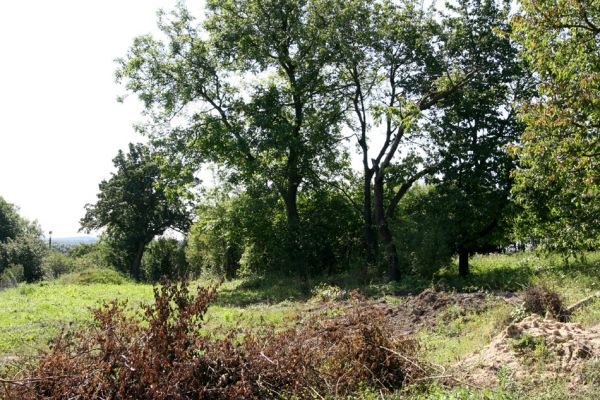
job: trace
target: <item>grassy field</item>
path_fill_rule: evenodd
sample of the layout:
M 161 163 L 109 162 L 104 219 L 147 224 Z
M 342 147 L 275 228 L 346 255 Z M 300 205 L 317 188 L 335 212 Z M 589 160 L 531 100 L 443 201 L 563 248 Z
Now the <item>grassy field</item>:
M 63 277 L 56 281 L 22 285 L 0 292 L 0 357 L 30 355 L 47 345 L 48 341 L 62 329 L 67 329 L 90 320 L 90 309 L 112 299 L 127 299 L 131 308 L 152 301 L 152 285 L 130 282 L 112 271 L 94 270 Z M 455 265 L 443 270 L 431 281 L 409 277 L 398 283 L 372 282 L 360 287 L 373 298 L 385 297 L 390 304 L 402 304 L 402 294 L 413 293 L 432 286 L 450 291 L 469 292 L 480 291 L 497 294 L 520 291 L 532 285 L 544 285 L 560 293 L 569 304 L 600 290 L 600 252 L 586 254 L 585 259 L 571 259 L 567 262 L 559 256 L 543 257 L 530 253 L 477 256 L 472 259 L 472 276 L 466 279 L 456 276 Z M 299 290 L 298 282 L 288 279 L 273 279 L 267 280 L 255 278 L 250 280 L 234 280 L 221 285 L 217 302 L 210 309 L 205 329 L 210 333 L 239 328 L 245 330 L 269 324 L 282 328 L 292 323 L 298 315 L 314 306 L 317 296 Z M 515 306 L 490 296 L 490 303 L 484 312 L 461 313 L 451 307 L 440 311 L 439 318 L 444 318 L 444 323 L 418 333 L 424 359 L 449 369 L 471 351 L 482 348 L 510 322 Z M 491 392 L 486 389 L 464 387 L 450 390 L 430 384 L 416 392 L 399 394 L 390 398 L 516 399 L 537 398 L 593 398 L 600 393 L 573 393 L 561 381 L 547 382 L 543 385 L 528 385 L 505 380 Z M 586 327 L 600 324 L 600 301 L 596 300 L 574 314 L 572 319 Z M 350 277 L 342 276 L 315 281 L 311 284 L 336 284 L 346 289 L 356 286 Z M 361 398 L 381 398 L 366 391 Z M 209 285 L 211 282 L 199 281 L 193 284 Z
M 66 276 L 58 280 L 33 284 L 22 284 L 17 287 L 0 292 L 0 357 L 32 355 L 47 345 L 49 340 L 63 329 L 68 329 L 91 320 L 90 309 L 97 307 L 110 300 L 127 300 L 129 306 L 133 309 L 153 300 L 153 285 L 134 283 L 109 270 L 93 270 Z M 235 280 L 221 284 L 218 300 L 211 308 L 206 320 L 206 330 L 211 332 L 239 328 L 250 329 L 267 324 L 283 327 L 292 322 L 299 311 L 305 308 L 304 302 L 296 300 L 302 295 L 283 296 L 282 286 L 267 289 L 263 284 L 253 285 L 251 281 Z M 192 284 L 212 285 L 211 281 L 197 281 Z

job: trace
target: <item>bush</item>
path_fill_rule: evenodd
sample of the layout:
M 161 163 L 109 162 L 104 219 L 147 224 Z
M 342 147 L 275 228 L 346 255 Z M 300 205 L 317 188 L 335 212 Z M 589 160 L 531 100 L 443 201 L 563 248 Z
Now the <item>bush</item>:
M 73 272 L 76 267 L 76 261 L 72 258 L 58 252 L 53 252 L 46 256 L 43 263 L 45 271 L 55 278 L 61 275 Z
M 28 282 L 32 282 L 43 279 L 45 273 L 43 266 L 43 261 L 47 252 L 47 248 L 44 242 L 32 236 L 20 236 L 14 239 L 9 239 L 4 243 L 0 243 L 0 265 L 10 266 L 19 265 L 23 267 L 23 273 L 24 279 Z
M 191 229 L 188 239 L 187 257 L 190 263 L 202 270 L 229 279 L 235 277 L 239 272 L 259 274 L 277 272 L 297 274 L 334 273 L 349 269 L 351 258 L 362 251 L 360 216 L 344 197 L 335 193 L 317 189 L 300 193 L 298 200 L 298 206 L 302 221 L 293 233 L 288 225 L 283 205 L 276 195 L 263 189 L 249 188 L 245 191 L 234 195 L 214 193 L 206 198 L 197 210 L 198 220 Z
M 145 279 L 152 282 L 158 282 L 162 277 L 173 278 L 188 278 L 191 272 L 190 267 L 186 259 L 185 252 L 185 243 L 183 243 L 171 238 L 160 238 L 160 239 L 152 241 L 145 251 L 142 262 L 142 268 Z
M 429 278 L 442 268 L 450 263 L 454 252 L 454 236 L 449 218 L 445 213 L 439 211 L 439 204 L 440 200 L 433 186 L 414 186 L 405 196 L 399 206 L 399 214 L 400 218 L 394 221 L 393 225 L 401 263 L 412 273 Z
M 25 280 L 23 266 L 19 265 L 14 265 L 5 269 L 0 276 L 0 289 L 12 287 L 17 286 L 17 284 Z
M 67 253 L 68 256 L 74 258 L 80 258 L 96 252 L 100 250 L 101 244 L 97 242 L 95 243 L 81 243 L 75 246 L 70 248 Z
M 527 312 L 534 313 L 544 316 L 546 313 L 550 313 L 554 317 L 563 322 L 567 320 L 569 316 L 562 298 L 558 293 L 543 286 L 534 286 L 526 289 L 524 296 L 524 307 Z
M 198 288 L 196 296 L 190 294 L 186 285 L 166 284 L 155 290 L 155 304 L 143 306 L 141 315 L 131 315 L 124 303 L 111 302 L 93 311 L 94 324 L 69 334 L 60 335 L 53 343 L 51 351 L 45 354 L 25 372 L 26 378 L 14 385 L 3 385 L 0 392 L 5 398 L 36 399 L 88 398 L 185 399 L 222 399 L 305 398 L 321 397 L 318 393 L 329 393 L 339 397 L 355 394 L 370 386 L 382 391 L 396 390 L 427 371 L 413 358 L 417 348 L 414 339 L 392 341 L 392 327 L 387 325 L 382 311 L 361 306 L 359 302 L 335 315 L 330 309 L 310 318 L 295 328 L 279 333 L 269 330 L 240 339 L 232 334 L 222 339 L 200 333 L 209 304 L 217 297 L 214 289 Z
M 118 285 L 127 282 L 127 278 L 122 274 L 112 269 L 106 268 L 92 268 L 63 276 L 60 280 L 61 283 L 68 284 L 116 284 Z

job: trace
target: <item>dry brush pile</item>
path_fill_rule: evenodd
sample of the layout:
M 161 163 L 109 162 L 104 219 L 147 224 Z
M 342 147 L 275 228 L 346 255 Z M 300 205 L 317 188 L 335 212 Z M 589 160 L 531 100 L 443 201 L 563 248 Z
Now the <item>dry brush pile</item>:
M 336 314 L 333 310 L 308 317 L 294 328 L 278 333 L 269 327 L 259 333 L 219 338 L 201 332 L 204 317 L 210 304 L 216 297 L 215 289 L 200 288 L 194 295 L 185 284 L 165 283 L 159 288 L 155 288 L 155 304 L 143 306 L 142 313 L 136 316 L 127 311 L 124 303 L 111 302 L 93 311 L 94 322 L 89 326 L 57 337 L 50 351 L 14 376 L 6 377 L 1 382 L 0 397 L 10 399 L 62 399 L 66 398 L 107 399 L 239 399 L 296 397 L 313 398 L 325 393 L 336 396 L 344 396 L 357 392 L 362 384 L 385 391 L 397 389 L 426 375 L 425 367 L 416 361 L 417 343 L 409 338 L 395 339 L 382 311 L 362 306 L 357 294 L 354 298 L 355 305 Z

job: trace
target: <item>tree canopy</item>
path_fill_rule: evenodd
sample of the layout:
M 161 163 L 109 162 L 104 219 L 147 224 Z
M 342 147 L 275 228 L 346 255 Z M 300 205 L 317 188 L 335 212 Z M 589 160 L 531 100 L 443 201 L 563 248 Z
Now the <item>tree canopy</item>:
M 522 54 L 534 70 L 537 81 L 537 95 L 522 106 L 521 115 L 527 127 L 520 145 L 516 149 L 522 168 L 515 175 L 517 184 L 515 192 L 527 212 L 523 219 L 523 236 L 539 239 L 549 248 L 567 251 L 596 247 L 600 242 L 600 101 L 598 94 L 600 89 L 600 5 L 597 1 L 577 0 L 522 0 L 519 13 L 514 19 L 515 31 L 513 37 L 522 45 Z
M 117 170 L 109 180 L 102 181 L 99 185 L 98 199 L 96 204 L 86 204 L 86 214 L 80 221 L 82 229 L 88 231 L 105 228 L 105 238 L 113 251 L 114 263 L 120 268 L 131 273 L 136 280 L 141 278 L 141 261 L 146 247 L 155 236 L 163 234 L 168 228 L 186 230 L 190 222 L 189 210 L 185 198 L 175 195 L 185 184 L 192 182 L 193 178 L 184 174 L 177 180 L 165 179 L 161 173 L 159 158 L 144 144 L 130 144 L 128 153 L 119 151 L 113 162 Z M 177 190 L 169 190 L 170 186 L 175 186 Z

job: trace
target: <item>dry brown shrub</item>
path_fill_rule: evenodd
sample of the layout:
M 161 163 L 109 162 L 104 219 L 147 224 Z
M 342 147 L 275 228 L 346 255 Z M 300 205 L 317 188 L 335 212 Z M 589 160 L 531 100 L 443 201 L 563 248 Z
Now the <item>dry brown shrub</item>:
M 555 291 L 551 290 L 544 286 L 534 286 L 527 289 L 524 294 L 524 307 L 527 312 L 533 313 L 544 316 L 549 313 L 558 320 L 564 322 L 568 320 L 569 314 L 565 306 L 562 297 Z
M 357 392 L 361 384 L 384 390 L 398 389 L 413 380 L 424 376 L 425 370 L 415 359 L 418 344 L 411 338 L 392 340 L 392 332 L 381 310 L 367 308 L 356 293 L 352 298 L 352 306 L 339 311 L 325 310 L 321 314 L 310 316 L 296 327 L 280 333 L 268 328 L 257 334 L 248 334 L 242 340 L 231 335 L 223 340 L 200 334 L 204 315 L 216 295 L 215 289 L 200 288 L 194 296 L 185 284 L 165 283 L 155 290 L 155 304 L 144 306 L 141 317 L 127 312 L 124 303 L 111 302 L 93 311 L 94 323 L 73 333 L 62 334 L 54 342 L 51 351 L 43 354 L 39 362 L 27 368 L 18 376 L 3 380 L 0 395 L 8 399 L 59 399 L 74 398 L 97 399 L 239 399 L 279 398 L 293 395 L 310 399 L 322 393 L 344 396 Z

